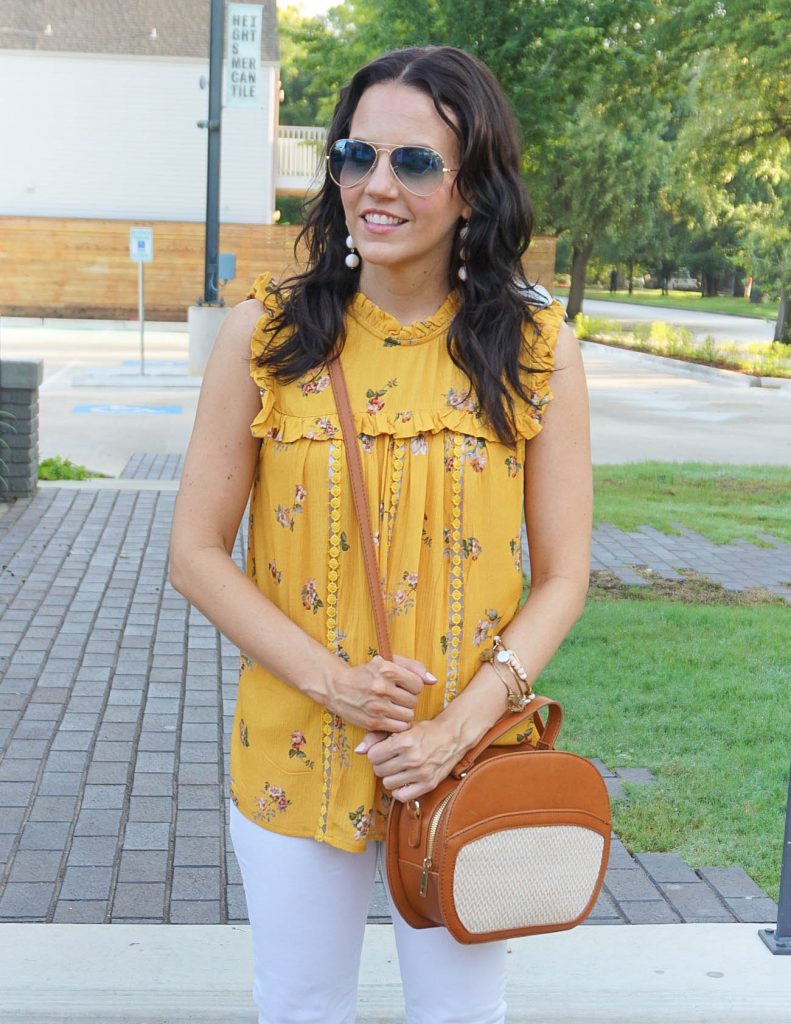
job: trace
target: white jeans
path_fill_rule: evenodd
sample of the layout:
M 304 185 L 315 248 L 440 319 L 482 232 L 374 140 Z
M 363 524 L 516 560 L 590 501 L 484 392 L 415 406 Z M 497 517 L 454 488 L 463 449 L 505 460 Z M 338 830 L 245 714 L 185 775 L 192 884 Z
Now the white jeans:
M 369 843 L 364 854 L 348 853 L 310 839 L 285 836 L 260 828 L 230 805 L 230 833 L 241 870 L 252 931 L 254 959 L 254 999 L 259 1011 L 259 1024 L 355 1024 L 359 964 L 369 903 L 374 883 L 380 843 Z M 444 928 L 413 930 L 398 913 L 388 891 L 409 1024 L 504 1024 L 506 1010 L 504 994 L 506 942 L 459 945 Z

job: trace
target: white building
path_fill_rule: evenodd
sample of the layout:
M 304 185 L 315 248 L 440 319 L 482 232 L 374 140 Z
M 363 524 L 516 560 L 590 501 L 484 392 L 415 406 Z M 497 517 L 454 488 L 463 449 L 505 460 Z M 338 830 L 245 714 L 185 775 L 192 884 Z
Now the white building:
M 210 0 L 0 0 L 0 216 L 197 222 L 205 219 L 207 135 L 196 123 L 208 117 L 208 97 Z M 279 77 L 275 0 L 259 0 L 263 29 L 257 107 L 223 109 L 220 220 L 225 223 L 270 224 L 274 221 L 278 123 Z

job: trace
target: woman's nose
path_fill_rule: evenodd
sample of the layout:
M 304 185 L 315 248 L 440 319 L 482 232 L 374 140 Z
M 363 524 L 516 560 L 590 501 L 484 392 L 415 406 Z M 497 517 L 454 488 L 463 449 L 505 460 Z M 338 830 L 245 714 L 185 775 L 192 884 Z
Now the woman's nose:
M 368 192 L 375 194 L 398 194 L 398 184 L 390 166 L 389 153 L 383 151 L 379 151 L 373 168 L 366 182 Z

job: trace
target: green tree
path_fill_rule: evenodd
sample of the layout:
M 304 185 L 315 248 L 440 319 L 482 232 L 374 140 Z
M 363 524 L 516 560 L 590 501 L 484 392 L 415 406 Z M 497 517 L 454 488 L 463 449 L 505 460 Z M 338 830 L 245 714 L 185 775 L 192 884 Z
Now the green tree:
M 665 40 L 672 43 L 672 68 L 685 67 L 695 69 L 691 85 L 695 112 L 685 131 L 685 150 L 690 156 L 689 176 L 704 184 L 709 209 L 720 207 L 722 217 L 731 218 L 740 225 L 741 255 L 749 267 L 780 294 L 780 305 L 774 339 L 791 344 L 791 190 L 788 185 L 789 148 L 791 144 L 791 48 L 788 35 L 788 4 L 782 0 L 768 0 L 760 8 L 749 0 L 691 0 L 679 10 L 672 41 L 662 25 Z

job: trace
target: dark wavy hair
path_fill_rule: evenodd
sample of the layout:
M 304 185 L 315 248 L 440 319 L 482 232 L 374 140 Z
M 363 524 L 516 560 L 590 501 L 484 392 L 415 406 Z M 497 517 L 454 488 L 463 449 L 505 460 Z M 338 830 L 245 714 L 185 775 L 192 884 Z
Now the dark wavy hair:
M 531 368 L 522 362 L 524 326 L 533 322 L 526 296 L 528 286 L 521 262 L 532 232 L 532 209 L 519 174 L 520 154 L 514 119 L 499 85 L 483 63 L 460 49 L 445 46 L 403 49 L 385 54 L 362 67 L 343 89 L 328 130 L 326 152 L 340 138 L 348 137 L 353 116 L 362 94 L 374 84 L 396 81 L 430 96 L 438 114 L 459 139 L 460 162 L 455 186 L 472 210 L 464 243 L 467 281 L 458 281 L 460 219 L 448 273 L 448 288 L 456 283 L 461 300 L 447 337 L 449 355 L 467 377 L 485 419 L 505 444 L 515 444 L 514 399 L 529 400 L 519 374 Z M 359 286 L 359 273 L 345 266 L 347 229 L 339 189 L 327 175 L 320 191 L 306 204 L 307 218 L 294 250 L 304 241 L 308 255 L 308 269 L 279 285 L 279 311 L 271 321 L 271 340 L 260 360 L 277 380 L 288 384 L 343 350 L 345 309 Z

